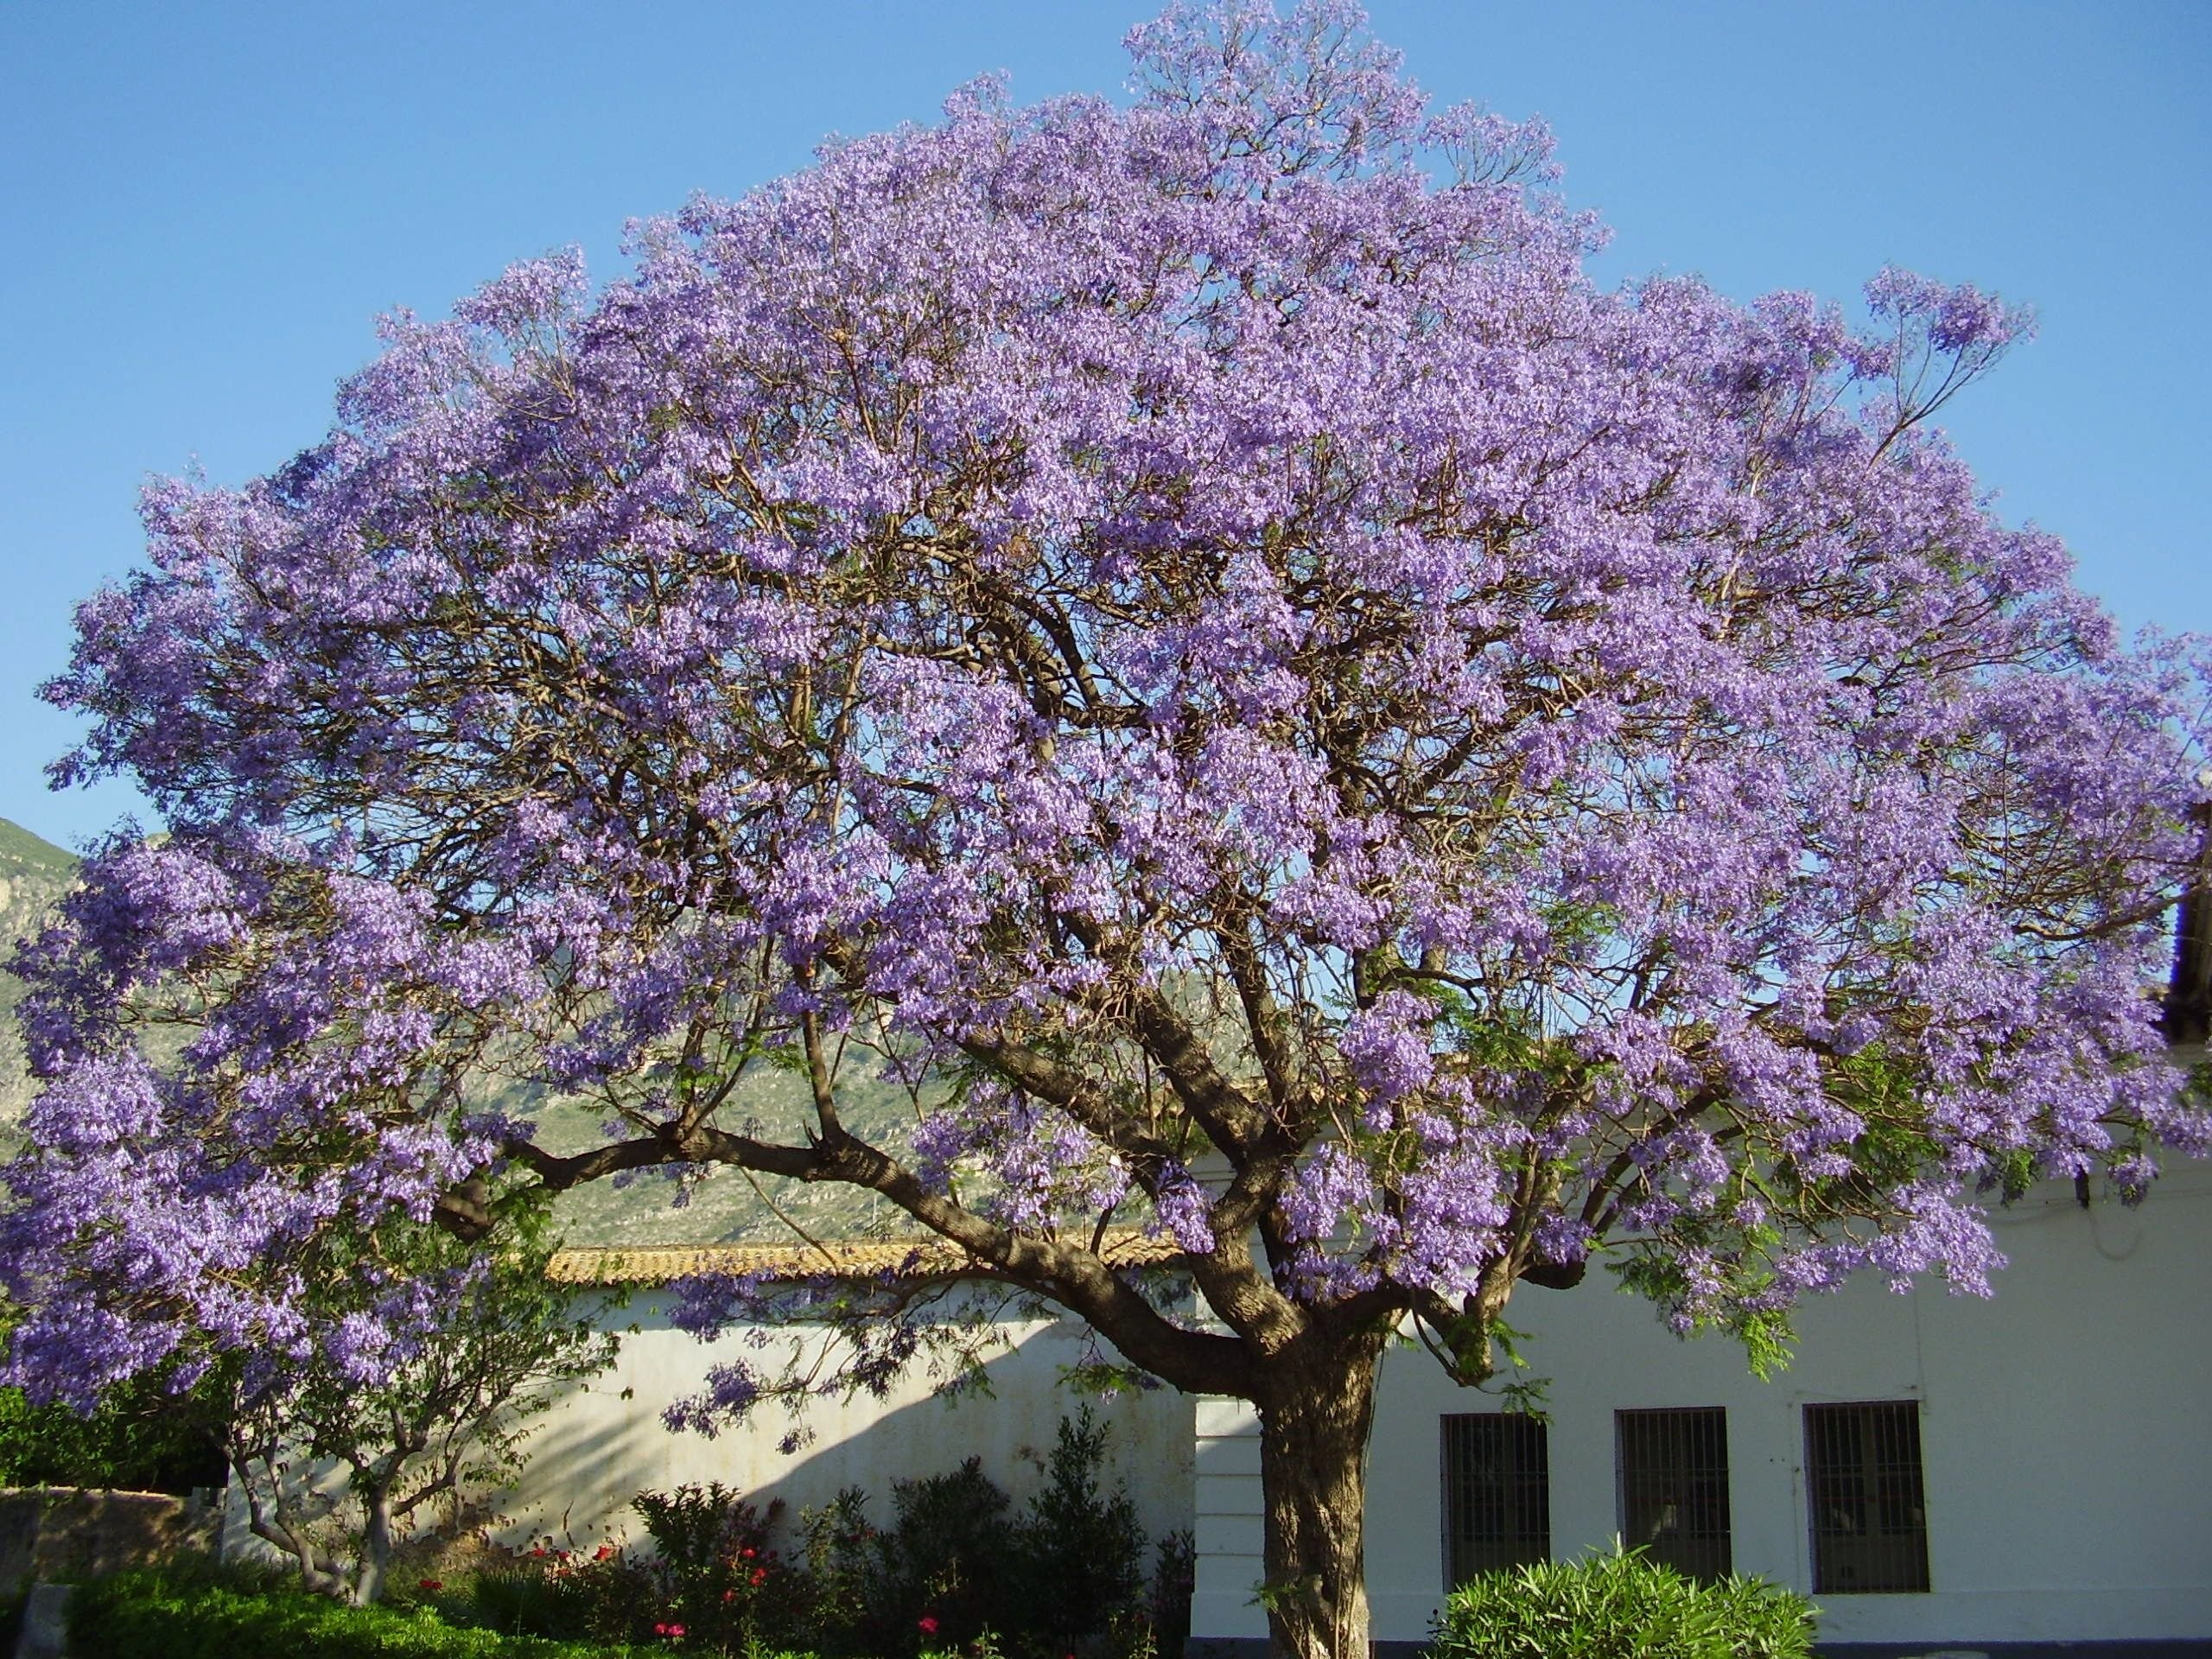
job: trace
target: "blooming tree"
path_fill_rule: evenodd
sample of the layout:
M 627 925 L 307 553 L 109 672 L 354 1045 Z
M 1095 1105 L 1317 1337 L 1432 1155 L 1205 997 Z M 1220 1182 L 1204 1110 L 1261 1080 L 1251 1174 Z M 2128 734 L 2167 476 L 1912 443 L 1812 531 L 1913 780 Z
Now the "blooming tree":
M 314 1258 L 289 1260 L 292 1339 L 224 1355 L 232 1402 L 221 1442 L 251 1533 L 290 1559 L 306 1588 L 365 1605 L 383 1593 L 395 1543 L 450 1523 L 518 1475 L 534 1421 L 562 1391 L 610 1365 L 619 1343 L 545 1275 L 550 1249 L 543 1219 L 524 1204 L 493 1251 L 474 1252 L 426 1224 L 388 1213 L 368 1236 L 327 1227 L 313 1236 Z
M 2208 1121 L 2161 1052 L 2151 995 L 2196 800 L 2184 649 L 2122 650 L 2050 537 L 2002 524 L 1928 418 L 2021 334 L 2022 317 L 1980 293 L 1884 271 L 1859 322 L 1794 293 L 1740 307 L 1686 279 L 1600 291 L 1581 269 L 1600 233 L 1545 194 L 1547 136 L 1465 108 L 1433 111 L 1338 0 L 1277 17 L 1236 0 L 1136 29 L 1137 99 L 1014 107 L 990 81 L 957 92 L 941 123 L 832 146 L 805 173 L 636 232 L 637 273 L 592 298 L 569 257 L 519 266 L 435 325 L 399 315 L 322 443 L 240 491 L 168 482 L 146 497 L 152 569 L 83 606 L 77 658 L 49 695 L 92 723 L 60 779 L 128 773 L 169 822 L 162 843 L 118 838 L 29 957 L 29 1039 L 46 1084 L 2 1255 L 70 1342 L 17 1345 L 79 1392 L 156 1363 L 192 1330 L 244 1344 L 293 1316 L 286 1294 L 238 1273 L 257 1250 L 403 1208 L 480 1230 L 487 1191 L 709 1165 L 868 1188 L 980 1271 L 1071 1310 L 1133 1365 L 1182 1389 L 1253 1401 L 1261 1421 L 1269 1619 L 1282 1652 L 1363 1653 L 1360 1484 L 1378 1355 L 1410 1326 L 1462 1381 L 1484 1380 L 1516 1284 L 1571 1285 L 1593 1258 L 1619 1268 L 1680 1331 L 1720 1327 L 1770 1354 L 1797 1300 L 1861 1268 L 1980 1291 L 1996 1261 L 1981 1206 L 2039 1174 L 2102 1167 L 2139 1191 L 2159 1144 L 2203 1151 Z M 504 1080 L 596 1101 L 608 1140 L 562 1153 L 482 1102 Z M 1185 1318 L 1109 1263 L 1101 1240 L 1126 1223 L 1177 1240 L 1203 1317 Z M 912 1135 L 862 1136 L 842 1109 L 855 1083 L 889 1074 L 915 1085 Z M 795 1068 L 811 1102 L 804 1125 L 770 1121 L 746 1080 L 766 1065 Z M 686 1414 L 709 1426 L 766 1386 L 736 1364 Z M 689 1303 L 706 1320 L 743 1300 L 706 1286 Z

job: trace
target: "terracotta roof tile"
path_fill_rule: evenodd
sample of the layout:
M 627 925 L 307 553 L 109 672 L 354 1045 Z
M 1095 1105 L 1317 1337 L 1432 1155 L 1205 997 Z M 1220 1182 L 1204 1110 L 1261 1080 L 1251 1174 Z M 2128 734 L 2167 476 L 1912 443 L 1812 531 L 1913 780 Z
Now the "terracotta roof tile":
M 580 1248 L 562 1249 L 552 1257 L 546 1271 L 554 1282 L 585 1286 L 650 1286 L 702 1274 L 756 1275 L 772 1280 L 810 1278 L 827 1272 L 855 1276 L 890 1272 L 920 1275 L 957 1274 L 973 1266 L 963 1252 L 939 1238 L 827 1241 L 818 1247 L 804 1243 Z M 1163 1266 L 1185 1254 L 1172 1238 L 1123 1230 L 1108 1235 L 1101 1249 L 1106 1262 L 1115 1267 Z

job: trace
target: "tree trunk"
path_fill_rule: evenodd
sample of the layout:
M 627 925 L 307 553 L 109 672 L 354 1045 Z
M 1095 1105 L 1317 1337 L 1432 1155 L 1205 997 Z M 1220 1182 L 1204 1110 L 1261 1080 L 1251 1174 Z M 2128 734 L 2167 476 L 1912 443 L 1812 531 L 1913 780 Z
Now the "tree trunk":
M 1263 1601 L 1268 1610 L 1271 1653 L 1283 1659 L 1369 1659 L 1369 1610 L 1364 1589 L 1363 1536 L 1365 1459 L 1373 1414 L 1376 1370 L 1382 1343 L 1381 1334 L 1361 1332 L 1338 1338 L 1309 1358 L 1273 1370 L 1259 1406 L 1262 1490 L 1265 1507 Z
M 359 1491 L 365 1514 L 361 1550 L 352 1595 L 356 1605 L 369 1605 L 379 1599 L 391 1551 L 392 1535 L 389 1485 L 369 1484 Z
M 234 1484 L 248 1504 L 248 1527 L 252 1535 L 293 1559 L 303 1589 L 315 1593 L 342 1598 L 351 1592 L 337 1567 L 316 1544 L 307 1525 L 295 1512 L 287 1494 L 283 1472 L 272 1453 L 232 1451 L 230 1454 Z M 257 1479 L 254 1471 L 258 1463 L 262 1478 Z

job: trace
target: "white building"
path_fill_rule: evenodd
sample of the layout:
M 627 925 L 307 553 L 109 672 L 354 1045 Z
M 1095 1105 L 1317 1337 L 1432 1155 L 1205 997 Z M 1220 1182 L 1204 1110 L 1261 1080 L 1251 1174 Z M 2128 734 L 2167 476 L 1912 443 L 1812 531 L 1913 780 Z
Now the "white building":
M 1725 1337 L 1680 1341 L 1599 1272 L 1568 1293 L 1522 1287 L 1510 1310 L 1533 1372 L 1550 1378 L 1547 1427 L 1501 1414 L 1497 1401 L 1454 1387 L 1424 1351 L 1397 1351 L 1385 1361 L 1369 1468 L 1366 1560 L 1376 1639 L 1389 1645 L 1423 1641 L 1456 1557 L 1465 1567 L 1609 1548 L 1617 1534 L 1686 1564 L 1761 1574 L 1813 1596 L 1822 1648 L 1877 1656 L 1954 1649 L 2072 1655 L 2212 1655 L 2212 1167 L 2177 1158 L 2139 1209 L 2101 1198 L 2084 1209 L 2069 1185 L 2050 1184 L 1993 1217 L 2010 1262 L 1987 1300 L 1926 1288 L 1902 1296 L 1870 1280 L 1804 1305 L 1796 1361 L 1771 1382 L 1758 1381 Z M 1258 1650 L 1266 1630 L 1252 1590 L 1262 1576 L 1257 1425 L 1242 1402 L 1207 1401 L 1198 1409 L 1196 1645 L 1218 1655 Z
M 1725 1337 L 1680 1341 L 1601 1272 L 1567 1293 L 1522 1287 L 1510 1310 L 1534 1371 L 1550 1379 L 1546 1427 L 1503 1413 L 1495 1397 L 1456 1388 L 1417 1346 L 1385 1361 L 1369 1471 L 1366 1556 L 1376 1638 L 1388 1649 L 1423 1643 L 1453 1571 L 1610 1547 L 1617 1534 L 1692 1568 L 1761 1574 L 1813 1596 L 1824 1649 L 1871 1659 L 1939 1649 L 2158 1659 L 2212 1650 L 2212 1166 L 2177 1159 L 2139 1209 L 2052 1183 L 1993 1217 L 2009 1265 L 1987 1301 L 1928 1287 L 1901 1296 L 1868 1278 L 1802 1306 L 1794 1363 L 1762 1382 Z M 697 1389 L 724 1351 L 673 1329 L 647 1287 L 620 1318 L 638 1324 L 614 1369 L 554 1409 L 537 1434 L 524 1487 L 503 1504 L 517 1530 L 584 1544 L 638 1527 L 626 1506 L 636 1491 L 715 1478 L 796 1511 L 858 1484 L 887 1520 L 891 1481 L 949 1471 L 971 1454 L 1020 1499 L 1075 1397 L 1059 1382 L 1084 1350 L 1070 1323 L 1009 1326 L 1012 1349 L 991 1364 L 992 1395 L 946 1405 L 914 1378 L 887 1400 L 814 1406 L 811 1444 L 792 1455 L 777 1448 L 787 1425 L 775 1410 L 712 1441 L 662 1427 L 664 1407 Z M 1158 1391 L 1109 1402 L 1118 1463 L 1151 1535 L 1194 1526 L 1199 1556 L 1192 1626 L 1196 1653 L 1238 1659 L 1263 1647 L 1257 1427 L 1248 1406 Z M 556 1271 L 572 1281 L 652 1284 L 701 1269 L 757 1270 L 770 1254 L 741 1249 L 568 1252 Z M 779 1332 L 759 1342 L 820 1340 Z

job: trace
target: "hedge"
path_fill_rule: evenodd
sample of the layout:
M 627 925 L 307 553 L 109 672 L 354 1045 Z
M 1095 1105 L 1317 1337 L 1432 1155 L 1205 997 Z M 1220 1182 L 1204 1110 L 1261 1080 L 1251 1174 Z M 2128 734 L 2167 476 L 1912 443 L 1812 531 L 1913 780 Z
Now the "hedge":
M 410 1612 L 383 1607 L 354 1608 L 292 1590 L 252 1590 L 156 1571 L 121 1574 L 79 1587 L 70 1602 L 69 1625 L 72 1649 L 106 1659 L 609 1659 L 643 1655 L 647 1649 L 506 1636 L 442 1624 L 426 1610 Z

